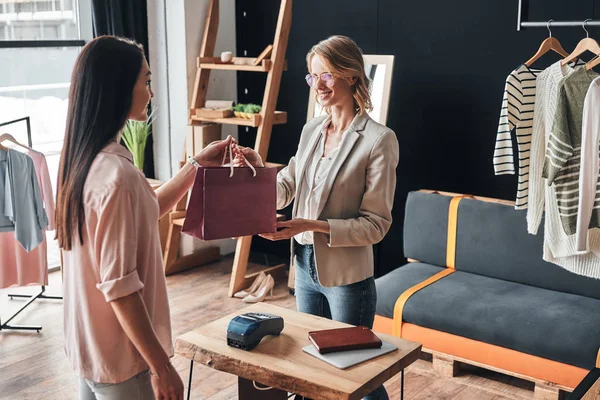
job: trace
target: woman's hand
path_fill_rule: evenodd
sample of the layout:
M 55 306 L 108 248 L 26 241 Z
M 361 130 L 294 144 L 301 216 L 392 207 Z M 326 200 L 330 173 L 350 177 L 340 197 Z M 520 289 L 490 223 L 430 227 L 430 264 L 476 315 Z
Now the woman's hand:
M 156 400 L 183 400 L 184 396 L 184 385 L 178 373 L 172 365 L 168 363 L 168 366 L 161 371 L 157 371 L 160 377 L 152 375 L 151 382 L 153 390 Z
M 314 221 L 310 220 L 297 218 L 289 221 L 282 221 L 277 223 L 277 228 L 284 228 L 277 232 L 258 235 L 264 238 L 273 241 L 284 240 L 289 239 L 301 233 L 314 230 Z
M 230 158 L 228 148 L 231 145 L 235 146 L 238 142 L 229 135 L 225 140 L 212 142 L 198 153 L 194 158 L 202 167 L 208 167 L 221 166 L 223 162 L 224 155 L 226 155 L 226 159 Z
M 242 147 L 236 144 L 234 147 L 235 154 L 234 159 L 234 167 L 243 167 L 247 166 L 244 160 L 244 157 L 252 166 L 261 168 L 265 166 L 260 155 L 254 150 L 250 148 L 246 147 Z

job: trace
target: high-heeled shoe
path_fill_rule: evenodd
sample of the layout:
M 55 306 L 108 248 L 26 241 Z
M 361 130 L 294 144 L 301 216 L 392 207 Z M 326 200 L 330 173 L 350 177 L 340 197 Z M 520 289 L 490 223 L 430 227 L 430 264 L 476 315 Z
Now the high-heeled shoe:
M 274 281 L 273 277 L 269 274 L 263 281 L 259 288 L 258 288 L 254 294 L 250 294 L 243 299 L 243 302 L 250 303 L 255 303 L 263 301 L 267 294 L 270 293 L 270 297 L 274 296 L 273 295 Z
M 251 286 L 238 292 L 234 294 L 234 297 L 238 298 L 242 298 L 242 299 L 251 294 L 257 291 L 261 284 L 267 276 L 262 270 L 257 276 L 253 282 Z

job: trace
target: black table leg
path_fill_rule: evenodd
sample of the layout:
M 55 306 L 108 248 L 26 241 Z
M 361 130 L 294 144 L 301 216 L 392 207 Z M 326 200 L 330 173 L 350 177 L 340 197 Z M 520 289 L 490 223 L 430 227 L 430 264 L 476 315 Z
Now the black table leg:
M 192 377 L 194 362 L 194 360 L 192 360 L 190 364 L 190 369 L 188 387 L 188 391 L 187 400 L 190 400 L 191 396 Z
M 400 390 L 400 399 L 403 400 L 404 398 L 404 369 L 402 369 L 401 373 Z

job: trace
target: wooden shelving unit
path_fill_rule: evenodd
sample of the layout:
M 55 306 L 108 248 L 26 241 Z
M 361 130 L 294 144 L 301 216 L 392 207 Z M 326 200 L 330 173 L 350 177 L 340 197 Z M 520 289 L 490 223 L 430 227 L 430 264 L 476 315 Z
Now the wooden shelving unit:
M 195 125 L 207 122 L 245 126 L 258 128 L 254 149 L 260 154 L 263 160 L 267 160 L 268 149 L 273 125 L 287 123 L 287 112 L 274 110 L 279 92 L 282 73 L 287 67 L 285 58 L 291 26 L 292 14 L 292 0 L 281 0 L 276 29 L 272 46 L 257 58 L 241 57 L 233 58 L 232 63 L 222 63 L 219 58 L 214 57 L 215 46 L 219 20 L 219 0 L 211 0 L 210 2 L 204 34 L 199 56 L 197 60 L 197 69 L 194 88 L 188 116 L 188 125 Z M 197 116 L 196 110 L 204 107 L 206 102 L 206 96 L 211 70 L 221 70 L 259 72 L 267 74 L 261 112 L 248 119 L 235 117 L 225 118 L 209 118 Z M 229 288 L 229 296 L 251 284 L 258 272 L 251 274 L 246 274 L 252 239 L 251 236 L 238 239 Z M 263 272 L 271 274 L 277 279 L 285 276 L 287 265 L 283 264 L 264 269 Z M 174 226 L 184 225 L 185 213 L 178 210 L 172 215 L 171 222 Z M 286 166 L 282 164 L 266 163 L 270 167 L 274 167 L 280 170 Z M 284 215 L 278 214 L 276 219 L 281 220 L 285 219 Z
M 252 118 L 250 119 L 236 117 L 218 118 L 214 118 L 200 117 L 195 114 L 195 109 L 193 114 L 192 114 L 190 119 L 193 121 L 202 122 L 208 122 L 224 124 L 229 124 L 242 126 L 255 127 L 260 127 L 262 122 L 263 118 L 261 114 L 254 114 Z M 279 111 L 275 111 L 275 114 L 273 118 L 272 123 L 274 125 L 284 124 L 287 123 L 287 112 Z

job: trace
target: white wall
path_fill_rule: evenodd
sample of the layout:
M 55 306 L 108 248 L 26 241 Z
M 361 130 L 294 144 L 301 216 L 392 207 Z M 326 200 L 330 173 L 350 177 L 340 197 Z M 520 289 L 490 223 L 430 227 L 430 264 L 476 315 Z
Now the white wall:
M 153 74 L 154 104 L 159 110 L 154 125 L 154 150 L 157 179 L 166 181 L 178 170 L 183 153 L 188 120 L 188 111 L 193 89 L 196 71 L 196 59 L 199 54 L 210 0 L 148 0 L 148 19 L 150 64 Z M 217 57 L 222 51 L 229 50 L 235 53 L 235 0 L 220 0 L 219 7 L 220 20 L 215 53 Z M 221 100 L 237 100 L 236 73 L 228 71 L 212 71 L 207 98 Z M 207 244 L 192 240 L 189 236 L 182 235 L 182 252 L 186 254 Z M 216 242 L 221 248 L 222 255 L 235 251 L 235 240 L 224 240 Z M 224 125 L 222 131 L 223 136 L 231 135 L 237 138 L 237 127 Z

